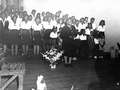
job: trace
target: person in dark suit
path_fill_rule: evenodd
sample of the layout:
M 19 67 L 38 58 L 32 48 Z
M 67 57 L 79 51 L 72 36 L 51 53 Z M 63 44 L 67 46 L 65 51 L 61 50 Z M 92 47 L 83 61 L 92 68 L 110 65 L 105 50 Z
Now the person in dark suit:
M 63 51 L 64 49 L 64 53 L 65 67 L 69 66 L 72 67 L 73 67 L 72 63 L 71 65 L 72 59 L 74 56 L 76 51 L 75 50 L 75 46 L 74 39 L 76 36 L 77 32 L 75 28 L 72 24 L 72 21 L 69 17 L 66 24 L 67 25 L 65 25 L 61 31 L 61 32 L 60 36 L 63 41 L 62 46 Z

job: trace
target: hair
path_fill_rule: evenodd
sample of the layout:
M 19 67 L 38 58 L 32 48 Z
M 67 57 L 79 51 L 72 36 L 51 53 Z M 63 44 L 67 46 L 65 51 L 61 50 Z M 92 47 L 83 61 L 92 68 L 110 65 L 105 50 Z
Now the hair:
M 105 20 L 101 20 L 99 24 L 100 25 L 102 25 L 102 22 L 104 26 L 105 24 Z

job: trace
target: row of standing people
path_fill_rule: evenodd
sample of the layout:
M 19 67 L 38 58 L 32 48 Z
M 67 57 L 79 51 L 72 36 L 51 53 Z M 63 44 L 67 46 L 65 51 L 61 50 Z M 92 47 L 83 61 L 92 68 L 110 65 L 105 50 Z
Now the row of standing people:
M 67 14 L 64 18 L 64 19 L 59 17 L 61 12 L 58 12 L 56 16 L 55 16 L 53 21 L 52 16 L 48 16 L 51 14 L 47 13 L 46 12 L 46 16 L 42 17 L 38 16 L 41 15 L 38 13 L 35 18 L 35 12 L 33 9 L 32 13 L 34 14 L 28 16 L 25 11 L 24 13 L 23 11 L 24 18 L 22 18 L 21 12 L 20 15 L 15 14 L 14 16 L 7 15 L 7 19 L 3 16 L 6 16 L 3 14 L 2 16 L 4 17 L 0 20 L 1 22 L 1 41 L 4 45 L 6 49 L 6 45 L 9 44 L 11 45 L 12 55 L 17 55 L 18 49 L 18 44 L 22 45 L 23 49 L 23 55 L 26 55 L 28 51 L 28 45 L 32 44 L 30 43 L 32 40 L 34 47 L 34 55 L 39 54 L 39 45 L 42 44 L 42 40 L 41 36 L 43 36 L 43 32 L 47 30 L 51 30 L 55 25 L 57 28 L 57 30 L 53 31 L 50 35 L 51 38 L 57 38 L 61 39 L 58 41 L 65 41 L 60 38 L 59 37 L 62 32 L 60 31 L 64 29 L 62 28 L 65 27 L 67 23 L 66 22 L 68 21 Z M 91 31 L 95 30 L 96 28 L 96 26 L 94 22 L 96 20 L 93 18 L 91 18 L 90 23 L 92 24 L 88 24 L 88 17 L 82 18 L 79 20 L 77 20 L 73 17 L 69 18 L 72 22 L 72 26 L 76 27 L 75 28 L 77 37 L 75 35 L 75 39 L 82 40 L 82 39 L 78 37 L 82 35 L 80 34 L 83 28 L 85 30 L 85 34 L 89 36 Z M 101 21 L 98 28 L 96 29 L 98 30 L 100 34 L 104 36 L 105 28 L 105 22 L 106 21 L 102 20 Z M 66 31 L 65 29 L 64 31 Z M 64 44 L 63 42 L 62 44 Z M 92 26 L 89 26 L 90 25 Z M 89 27 L 91 28 L 88 28 Z

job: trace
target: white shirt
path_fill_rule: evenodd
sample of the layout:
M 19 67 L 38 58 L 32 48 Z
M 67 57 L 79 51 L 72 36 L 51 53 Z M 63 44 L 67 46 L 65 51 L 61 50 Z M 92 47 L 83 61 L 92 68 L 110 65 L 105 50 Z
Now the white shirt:
M 46 29 L 52 29 L 53 27 L 53 25 L 52 24 L 47 22 L 43 22 L 43 27 Z
M 50 35 L 51 38 L 57 38 L 58 36 L 57 32 L 51 32 Z
M 79 33 L 81 29 L 86 29 L 86 25 L 84 24 L 79 23 L 78 27 L 78 31 Z
M 80 35 L 80 40 L 87 40 L 87 36 L 85 35 Z
M 92 23 L 92 29 L 95 30 L 96 28 L 96 24 L 94 23 Z
M 30 29 L 31 27 L 31 25 L 28 21 L 26 24 L 24 20 L 21 24 L 21 29 Z
M 105 32 L 105 26 L 101 27 L 103 26 L 98 26 L 98 31 L 101 32 Z
M 9 30 L 15 29 L 19 30 L 20 28 L 20 23 L 17 22 L 17 20 L 15 24 L 12 20 L 9 24 L 8 28 L 11 29 Z
M 60 25 L 59 23 L 57 26 L 57 32 L 59 32 L 59 29 L 64 27 L 64 24 Z
M 92 29 L 88 29 L 88 27 L 85 31 L 86 36 L 87 35 L 90 35 L 90 32 L 94 30 Z
M 32 27 L 34 30 L 35 31 L 40 31 L 42 28 L 42 24 L 38 24 L 38 26 L 35 21 L 32 26 Z
M 95 44 L 99 44 L 99 39 L 94 38 L 94 42 Z
M 12 21 L 11 17 L 9 16 L 8 15 L 6 21 L 7 19 L 10 24 Z

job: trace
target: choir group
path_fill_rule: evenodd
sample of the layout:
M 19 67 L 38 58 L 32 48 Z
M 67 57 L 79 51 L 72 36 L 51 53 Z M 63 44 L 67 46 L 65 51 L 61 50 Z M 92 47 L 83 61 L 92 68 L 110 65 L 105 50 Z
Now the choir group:
M 29 45 L 33 45 L 34 47 L 34 55 L 39 55 L 40 46 L 45 46 L 52 42 L 54 47 L 59 46 L 64 50 L 64 57 L 66 65 L 70 64 L 72 59 L 78 55 L 82 56 L 80 57 L 84 57 L 88 56 L 90 58 L 95 57 L 93 58 L 98 58 L 98 54 L 99 50 L 101 53 L 104 49 L 105 41 L 105 20 L 100 20 L 98 27 L 95 23 L 95 18 L 93 18 L 83 17 L 78 20 L 73 16 L 70 17 L 68 14 L 62 15 L 61 16 L 62 11 L 59 10 L 59 11 L 54 14 L 50 12 L 42 12 L 40 13 L 33 9 L 30 15 L 28 15 L 27 11 L 26 11 L 21 8 L 20 10 L 8 8 L 9 9 L 0 9 L 0 43 L 2 43 L 4 48 L 4 52 L 6 52 L 7 46 L 7 45 L 11 45 L 11 49 L 12 55 L 17 55 L 18 53 L 18 46 L 21 45 L 22 45 L 23 53 L 22 55 L 27 55 L 29 47 Z M 46 49 L 47 48 L 44 48 L 44 52 Z M 101 57 L 102 59 L 102 54 Z M 69 57 L 69 61 L 68 59 Z

